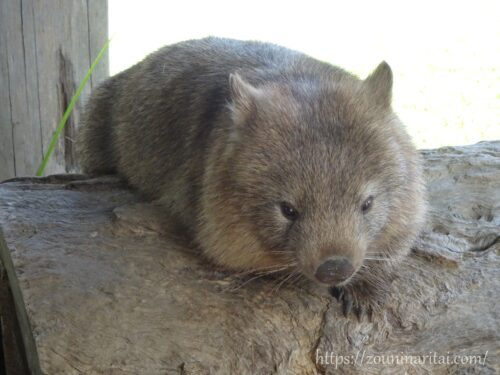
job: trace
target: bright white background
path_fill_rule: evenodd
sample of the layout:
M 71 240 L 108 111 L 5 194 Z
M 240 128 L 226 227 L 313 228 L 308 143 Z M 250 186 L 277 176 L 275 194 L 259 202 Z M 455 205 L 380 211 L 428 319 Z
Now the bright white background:
M 397 1 L 382 0 L 372 1 L 326 1 L 312 0 L 302 1 L 256 0 L 240 1 L 213 0 L 197 1 L 109 0 L 110 62 L 111 75 L 130 66 L 161 46 L 183 40 L 211 35 L 243 39 L 254 39 L 273 42 L 304 52 L 314 57 L 342 67 L 362 77 L 366 76 L 380 61 L 385 60 L 391 65 L 395 76 L 394 97 L 394 108 L 406 124 L 417 145 L 422 148 L 474 143 L 485 139 L 500 139 L 500 0 L 454 1 L 445 0 Z

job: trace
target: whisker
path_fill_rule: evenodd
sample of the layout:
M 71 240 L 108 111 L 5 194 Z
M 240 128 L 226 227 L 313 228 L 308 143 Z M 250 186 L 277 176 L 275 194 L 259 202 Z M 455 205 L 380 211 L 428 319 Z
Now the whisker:
M 393 261 L 392 259 L 384 258 L 373 258 L 365 257 L 365 260 L 376 261 L 384 261 L 388 262 Z
M 283 267 L 290 266 L 294 266 L 294 262 L 289 262 L 291 263 L 288 263 L 276 265 L 261 267 L 251 269 L 233 273 L 232 275 L 237 276 L 245 275 L 257 272 L 269 270 L 280 269 Z
M 298 269 L 297 269 L 292 273 L 293 275 L 294 276 L 290 279 L 289 284 L 290 287 L 294 286 L 294 283 L 298 280 L 303 276 L 301 271 Z
M 229 287 L 225 289 L 222 290 L 225 291 L 229 291 L 233 292 L 238 290 L 250 282 L 263 277 L 267 275 L 264 274 L 262 275 L 258 275 L 252 278 L 251 278 L 240 284 L 236 287 L 231 288 Z
M 299 287 L 299 289 L 303 289 L 297 285 L 299 281 L 303 281 L 304 279 L 304 275 L 300 272 L 298 272 L 294 279 L 290 282 L 290 285 L 295 287 Z
M 240 284 L 235 288 L 227 288 L 223 290 L 225 291 L 235 291 L 241 288 L 251 282 L 258 279 L 266 276 L 284 271 L 288 269 L 296 266 L 296 263 L 293 263 L 289 264 L 281 265 L 278 268 L 259 272 L 253 277 L 247 280 Z
M 294 271 L 288 275 L 285 275 L 285 277 L 283 277 L 277 286 L 273 287 L 271 294 L 272 293 L 276 292 L 277 293 L 282 285 L 293 276 L 295 271 Z

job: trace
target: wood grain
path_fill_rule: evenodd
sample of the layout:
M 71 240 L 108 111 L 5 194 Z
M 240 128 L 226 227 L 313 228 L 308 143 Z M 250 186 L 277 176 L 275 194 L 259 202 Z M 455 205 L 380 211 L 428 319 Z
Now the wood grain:
M 97 53 L 107 40 L 107 2 L 92 0 L 67 1 L 61 0 L 42 1 L 30 0 L 10 0 L 0 2 L 0 42 L 0 181 L 10 177 L 34 175 L 47 148 L 54 131 L 78 85 L 84 77 Z M 52 159 L 47 168 L 47 173 L 75 170 L 73 138 L 75 128 L 79 121 L 83 103 L 90 93 L 91 85 L 87 85 L 67 125 L 65 136 L 61 138 Z M 91 84 L 95 85 L 109 75 L 106 55 L 102 64 L 94 73 Z
M 81 176 L 64 175 L 41 179 L 20 179 L 0 184 L 0 255 L 9 276 L 31 369 L 34 374 L 333 374 L 494 374 L 500 372 L 500 205 L 500 142 L 483 142 L 476 145 L 423 151 L 431 207 L 427 226 L 411 254 L 398 271 L 387 306 L 370 318 L 343 317 L 339 304 L 322 289 L 306 281 L 279 284 L 280 280 L 238 276 L 215 269 L 173 232 L 164 212 L 153 205 L 141 201 L 112 178 L 88 180 Z M 368 355 L 394 355 L 431 356 L 434 352 L 439 355 L 476 356 L 484 359 L 484 363 L 469 364 L 412 362 L 385 364 L 368 362 Z M 329 353 L 358 359 L 357 363 L 326 363 Z

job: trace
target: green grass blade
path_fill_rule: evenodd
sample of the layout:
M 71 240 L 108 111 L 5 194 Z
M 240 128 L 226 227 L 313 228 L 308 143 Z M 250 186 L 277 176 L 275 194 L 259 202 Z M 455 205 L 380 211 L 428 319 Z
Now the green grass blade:
M 91 65 L 84 78 L 78 87 L 70 102 L 51 139 L 49 146 L 40 166 L 39 167 L 36 173 L 36 176 L 42 176 L 44 172 L 49 160 L 53 153 L 58 140 L 64 128 L 76 102 L 80 96 L 86 84 L 95 68 L 101 59 L 108 48 L 110 43 L 111 39 L 108 39 Z

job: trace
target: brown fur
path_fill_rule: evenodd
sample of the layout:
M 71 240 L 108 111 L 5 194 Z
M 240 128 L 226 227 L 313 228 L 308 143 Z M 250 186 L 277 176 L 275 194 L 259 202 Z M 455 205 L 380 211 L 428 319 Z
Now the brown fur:
M 311 279 L 320 263 L 329 256 L 342 255 L 349 259 L 357 271 L 344 285 L 340 298 L 348 305 L 361 306 L 363 297 L 372 297 L 384 290 L 389 271 L 408 251 L 422 224 L 425 209 L 420 159 L 401 123 L 391 109 L 392 72 L 384 62 L 364 81 L 338 68 L 293 51 L 270 44 L 213 38 L 207 38 L 168 46 L 150 55 L 143 61 L 106 81 L 91 96 L 78 142 L 83 170 L 90 174 L 118 173 L 145 195 L 164 204 L 166 211 L 186 227 L 207 256 L 219 265 L 236 270 L 276 270 L 290 264 L 289 270 L 298 270 Z M 289 202 L 298 210 L 298 217 L 293 223 L 281 213 L 279 204 L 284 201 Z M 374 197 L 373 207 L 364 215 L 359 208 L 369 195 Z

